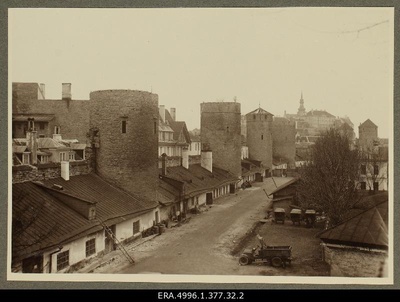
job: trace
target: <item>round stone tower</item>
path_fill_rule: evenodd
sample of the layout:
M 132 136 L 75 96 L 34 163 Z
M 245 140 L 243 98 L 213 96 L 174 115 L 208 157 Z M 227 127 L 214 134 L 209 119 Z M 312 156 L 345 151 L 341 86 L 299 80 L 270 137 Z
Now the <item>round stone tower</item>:
M 249 152 L 249 158 L 255 160 L 261 161 L 265 168 L 272 169 L 272 158 L 273 154 L 272 145 L 272 131 L 271 127 L 273 116 L 272 114 L 261 108 L 259 108 L 247 114 L 246 115 L 247 137 L 247 144 Z
M 104 90 L 91 92 L 90 97 L 92 104 L 90 112 L 90 123 L 91 131 L 96 134 L 95 154 L 96 162 L 95 166 L 97 174 L 111 183 L 124 190 L 144 198 L 155 200 L 158 177 L 158 95 L 143 91 L 125 90 Z
M 214 164 L 218 167 L 228 171 L 239 177 L 241 176 L 241 114 L 240 103 L 234 102 L 208 102 L 201 104 L 201 140 L 202 146 L 207 146 L 207 149 L 212 151 L 213 164 Z

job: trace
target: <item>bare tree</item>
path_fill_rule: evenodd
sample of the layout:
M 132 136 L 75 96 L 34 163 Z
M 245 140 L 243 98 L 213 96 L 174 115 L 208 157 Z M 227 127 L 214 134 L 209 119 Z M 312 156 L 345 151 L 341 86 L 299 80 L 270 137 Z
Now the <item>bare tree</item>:
M 299 170 L 301 177 L 297 189 L 298 198 L 300 205 L 304 208 L 313 208 L 317 210 L 324 211 L 328 219 L 328 225 L 335 225 L 344 219 L 348 211 L 356 203 L 358 198 L 357 189 L 359 182 L 360 170 L 360 158 L 358 150 L 352 147 L 348 136 L 342 134 L 336 129 L 330 129 L 324 133 L 316 142 L 312 149 L 311 160 Z

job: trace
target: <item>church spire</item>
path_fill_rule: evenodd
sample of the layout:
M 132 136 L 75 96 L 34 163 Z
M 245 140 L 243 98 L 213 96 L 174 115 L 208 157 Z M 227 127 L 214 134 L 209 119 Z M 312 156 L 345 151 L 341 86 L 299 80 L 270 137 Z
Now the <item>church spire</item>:
M 304 105 L 303 92 L 301 91 L 300 105 L 298 109 L 298 113 L 297 114 L 301 116 L 305 115 L 306 113 L 306 111 Z

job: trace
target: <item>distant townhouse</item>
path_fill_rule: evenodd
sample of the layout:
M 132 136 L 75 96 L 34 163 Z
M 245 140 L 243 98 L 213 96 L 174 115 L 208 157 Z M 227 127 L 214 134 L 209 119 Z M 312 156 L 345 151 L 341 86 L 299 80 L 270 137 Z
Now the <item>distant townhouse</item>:
M 158 154 L 159 158 L 164 152 L 169 157 L 182 157 L 182 149 L 188 149 L 191 145 L 191 141 L 189 132 L 184 121 L 176 121 L 176 108 L 171 108 L 172 115 L 167 109 L 166 110 L 164 105 L 159 105 L 159 127 Z
M 27 132 L 30 127 L 29 122 L 34 120 L 38 137 L 52 137 L 53 134 L 63 133 L 63 136 L 68 139 L 76 139 L 81 143 L 86 143 L 89 126 L 89 115 L 91 103 L 89 99 L 85 100 L 77 100 L 72 98 L 71 87 L 71 83 L 62 83 L 60 99 L 50 99 L 46 98 L 45 89 L 45 84 L 13 82 L 12 85 L 12 138 L 25 138 Z
M 360 180 L 360 189 L 374 191 L 388 190 L 388 179 L 389 171 L 388 162 L 389 158 L 388 141 L 387 139 L 382 139 L 378 137 L 378 127 L 368 118 L 364 123 L 360 124 L 359 129 L 358 147 L 361 153 Z

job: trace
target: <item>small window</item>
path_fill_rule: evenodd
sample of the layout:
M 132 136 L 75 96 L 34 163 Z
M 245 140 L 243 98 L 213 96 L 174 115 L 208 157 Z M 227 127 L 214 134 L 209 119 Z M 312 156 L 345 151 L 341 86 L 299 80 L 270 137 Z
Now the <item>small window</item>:
M 86 257 L 88 257 L 96 253 L 96 243 L 95 238 L 93 238 L 87 241 L 86 242 Z
M 263 133 L 261 136 L 261 140 L 263 140 Z
M 366 190 L 366 182 L 361 182 L 361 190 Z
M 366 173 L 366 166 L 367 165 L 363 164 L 361 166 L 361 174 L 365 175 Z
M 30 153 L 23 153 L 22 156 L 22 164 L 26 164 L 26 165 L 30 164 Z
M 66 161 L 66 153 L 65 152 L 61 152 L 59 153 L 60 163 L 62 161 Z
M 157 134 L 157 124 L 158 123 L 154 122 L 154 134 Z
M 127 124 L 126 121 L 122 121 L 121 126 L 121 133 L 124 133 L 122 134 L 126 133 L 127 128 Z
M 373 187 L 374 191 L 378 191 L 379 189 L 379 182 L 374 182 Z
M 253 117 L 254 121 L 256 119 L 256 115 L 254 113 Z
M 62 252 L 58 254 L 57 255 L 57 269 L 58 271 L 63 269 L 69 266 L 69 250 L 67 251 Z
M 378 175 L 379 173 L 379 166 L 378 165 L 374 165 L 374 175 Z
M 75 152 L 69 152 L 69 159 L 70 161 L 74 161 L 75 159 Z
M 134 235 L 140 232 L 140 220 L 136 220 L 138 221 L 133 222 L 133 235 Z
M 45 123 L 41 122 L 39 124 L 39 128 L 40 130 L 44 130 L 45 128 Z

